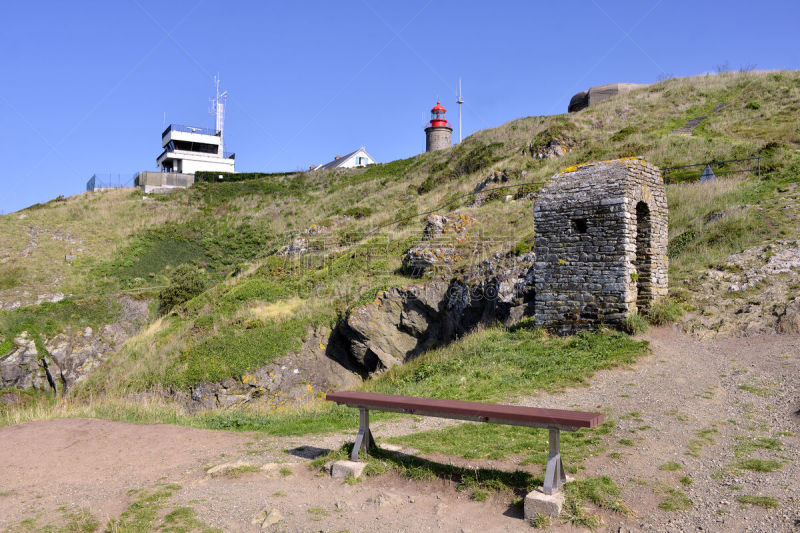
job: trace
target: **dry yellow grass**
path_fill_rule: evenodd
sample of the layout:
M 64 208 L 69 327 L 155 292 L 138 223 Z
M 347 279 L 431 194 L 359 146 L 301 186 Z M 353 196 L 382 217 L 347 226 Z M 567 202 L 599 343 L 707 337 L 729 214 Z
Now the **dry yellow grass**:
M 261 320 L 277 320 L 284 319 L 291 316 L 303 305 L 304 301 L 299 298 L 292 298 L 288 300 L 283 300 L 269 304 L 261 303 L 256 303 L 246 311 L 249 316 Z

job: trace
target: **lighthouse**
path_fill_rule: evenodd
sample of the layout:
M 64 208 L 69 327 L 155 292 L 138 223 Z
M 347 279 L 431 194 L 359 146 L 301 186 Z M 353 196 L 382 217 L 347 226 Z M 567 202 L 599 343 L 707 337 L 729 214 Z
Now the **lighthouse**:
M 425 128 L 426 138 L 426 152 L 431 152 L 451 147 L 451 138 L 453 129 L 446 118 L 446 110 L 437 100 L 437 104 L 431 109 L 431 119 Z

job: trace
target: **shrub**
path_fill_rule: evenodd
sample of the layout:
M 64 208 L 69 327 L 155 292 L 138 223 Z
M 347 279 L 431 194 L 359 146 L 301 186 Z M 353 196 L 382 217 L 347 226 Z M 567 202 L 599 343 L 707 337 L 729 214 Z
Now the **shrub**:
M 518 256 L 529 252 L 533 250 L 534 246 L 534 240 L 535 234 L 531 233 L 522 238 L 519 242 L 516 243 L 512 250 L 514 255 Z
M 205 281 L 198 269 L 188 264 L 181 264 L 175 269 L 170 278 L 170 284 L 159 293 L 159 311 L 162 315 L 167 313 L 175 306 L 183 303 L 202 293 L 205 287 Z
M 505 143 L 497 142 L 487 145 L 479 145 L 471 150 L 458 160 L 456 164 L 455 170 L 458 175 L 470 174 L 477 171 L 488 167 L 502 158 L 494 153 L 495 151 L 503 147 Z
M 759 102 L 755 101 L 751 101 L 747 103 L 745 107 L 748 109 L 753 110 L 757 110 L 761 108 L 761 106 Z
M 669 258 L 674 258 L 681 254 L 686 248 L 696 237 L 696 231 L 693 229 L 689 229 L 669 241 L 667 249 L 667 254 Z
M 631 335 L 635 335 L 645 333 L 649 328 L 649 324 L 645 317 L 636 313 L 627 316 L 622 328 Z
M 275 283 L 265 279 L 257 277 L 254 277 L 247 280 L 233 288 L 224 296 L 225 300 L 233 302 L 239 301 L 260 300 L 271 302 L 294 295 L 293 288 L 290 283 L 284 281 L 280 283 Z
M 13 288 L 19 285 L 24 278 L 25 271 L 22 267 L 6 264 L 2 264 L 0 267 L 0 290 L 3 290 Z
M 417 194 L 424 194 L 431 191 L 438 185 L 442 182 L 440 175 L 429 175 L 420 185 L 417 189 Z
M 682 315 L 683 310 L 680 304 L 669 298 L 665 298 L 655 303 L 651 308 L 647 317 L 650 323 L 654 325 L 662 325 L 674 322 Z
M 615 133 L 611 136 L 611 140 L 616 142 L 623 140 L 637 131 L 637 128 L 633 126 L 626 126 Z
M 213 336 L 207 337 L 181 355 L 181 359 L 171 371 L 170 381 L 177 386 L 190 387 L 202 381 L 214 382 L 229 377 L 241 379 L 244 374 L 300 348 L 306 333 L 303 322 L 296 320 L 288 320 L 284 322 L 272 322 L 262 323 L 258 321 L 244 327 L 234 325 L 222 329 Z
M 289 172 L 267 173 L 258 172 L 244 173 L 214 172 L 208 171 L 200 171 L 195 174 L 195 182 L 236 182 L 259 179 L 266 178 L 273 178 L 287 176 L 297 174 L 297 172 Z
M 345 210 L 343 213 L 346 216 L 350 216 L 356 219 L 366 218 L 372 214 L 372 209 L 367 207 L 353 207 Z

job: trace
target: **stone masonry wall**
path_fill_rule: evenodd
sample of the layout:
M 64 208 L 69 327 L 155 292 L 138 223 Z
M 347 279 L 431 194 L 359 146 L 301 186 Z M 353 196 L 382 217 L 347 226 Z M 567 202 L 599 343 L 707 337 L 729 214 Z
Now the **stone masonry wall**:
M 430 152 L 448 148 L 451 146 L 452 129 L 445 127 L 430 127 L 425 129 L 426 135 L 426 152 Z
M 535 317 L 538 324 L 561 333 L 570 333 L 602 324 L 619 325 L 633 312 L 645 313 L 653 303 L 667 294 L 667 205 L 663 180 L 659 169 L 640 158 L 627 158 L 608 162 L 594 163 L 569 168 L 555 178 L 540 193 L 534 207 L 535 231 Z M 637 230 L 637 205 L 641 224 Z

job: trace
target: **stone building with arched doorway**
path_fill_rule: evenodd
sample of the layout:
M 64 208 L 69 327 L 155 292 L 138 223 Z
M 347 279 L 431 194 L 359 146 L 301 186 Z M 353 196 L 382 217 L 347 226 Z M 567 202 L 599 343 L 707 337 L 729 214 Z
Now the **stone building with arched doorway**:
M 668 211 L 665 190 L 660 170 L 640 157 L 615 160 L 567 168 L 540 191 L 534 206 L 535 234 L 535 315 L 537 324 L 562 333 L 570 333 L 602 324 L 619 325 L 632 313 L 645 314 L 655 302 L 667 295 L 667 273 Z

